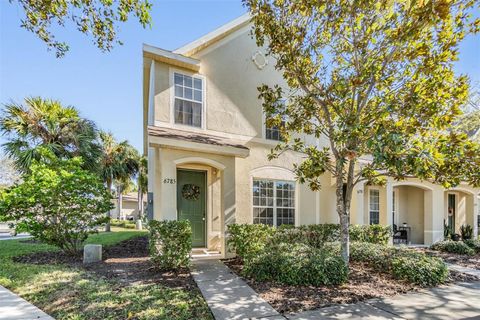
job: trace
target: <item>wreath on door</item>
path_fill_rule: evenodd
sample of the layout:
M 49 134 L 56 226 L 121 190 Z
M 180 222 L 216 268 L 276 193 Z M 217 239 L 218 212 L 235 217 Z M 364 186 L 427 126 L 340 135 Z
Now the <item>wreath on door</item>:
M 195 201 L 199 199 L 200 197 L 200 187 L 196 185 L 192 184 L 184 184 L 182 188 L 182 194 L 183 198 L 188 200 Z

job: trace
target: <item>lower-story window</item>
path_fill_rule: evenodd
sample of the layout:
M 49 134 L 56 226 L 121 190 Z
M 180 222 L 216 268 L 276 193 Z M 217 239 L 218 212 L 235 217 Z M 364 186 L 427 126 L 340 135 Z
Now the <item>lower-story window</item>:
M 275 226 L 279 226 L 283 224 L 295 225 L 295 183 L 288 181 L 282 181 L 259 179 L 254 179 L 253 184 L 253 223 L 261 223 Z
M 380 200 L 379 194 L 379 190 L 371 189 L 369 192 L 369 220 L 370 225 L 377 224 L 379 224 L 379 198 Z

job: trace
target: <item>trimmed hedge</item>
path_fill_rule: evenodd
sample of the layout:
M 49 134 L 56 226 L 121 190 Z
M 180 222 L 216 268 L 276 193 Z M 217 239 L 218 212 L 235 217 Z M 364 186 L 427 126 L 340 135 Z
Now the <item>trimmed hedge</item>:
M 192 249 L 192 231 L 190 222 L 186 220 L 180 221 L 157 221 L 153 220 L 149 222 L 150 238 L 149 246 L 151 259 L 157 267 L 162 270 L 176 270 L 182 268 L 188 267 L 190 262 L 189 255 Z
M 378 271 L 392 274 L 395 278 L 405 280 L 418 285 L 425 286 L 434 286 L 446 282 L 448 275 L 448 270 L 444 262 L 439 258 L 427 256 L 426 254 L 402 248 L 398 248 L 391 246 L 358 242 L 352 242 L 350 245 L 350 260 L 365 263 Z
M 475 254 L 475 250 L 470 247 L 465 243 L 461 241 L 458 241 L 446 240 L 444 241 L 440 241 L 433 244 L 430 248 L 431 249 L 437 251 L 452 253 L 469 255 L 473 255 Z
M 410 253 L 396 256 L 392 260 L 392 275 L 396 278 L 405 280 L 423 286 L 435 286 L 446 281 L 448 275 L 448 269 L 444 262 L 439 258 L 431 257 L 418 253 Z
M 242 259 L 247 259 L 254 256 L 260 252 L 275 233 L 275 228 L 264 224 L 232 224 L 227 226 L 229 234 L 228 237 L 227 244 L 232 251 L 235 251 L 238 256 Z
M 341 256 L 335 255 L 328 251 L 319 249 L 303 244 L 294 244 L 282 243 L 278 245 L 270 245 L 264 248 L 258 256 L 245 262 L 244 274 L 258 281 L 275 281 L 289 285 L 311 285 L 315 286 L 326 285 L 336 285 L 345 283 L 348 277 L 348 269 Z
M 232 251 L 235 251 L 238 256 L 243 259 L 248 259 L 248 256 L 254 256 L 268 244 L 289 243 L 298 243 L 308 245 L 319 249 L 323 248 L 326 244 L 340 241 L 340 226 L 337 224 L 328 224 L 306 225 L 295 227 L 287 225 L 283 225 L 277 228 L 261 224 L 232 224 L 228 226 L 229 235 L 227 243 Z M 372 225 L 359 226 L 361 225 L 350 225 L 350 240 L 383 244 L 387 244 L 391 235 L 391 228 L 388 226 Z
M 120 227 L 128 229 L 135 229 L 136 227 L 136 225 L 134 221 L 123 220 L 115 219 L 111 219 L 110 221 L 110 225 L 113 226 Z
M 480 240 L 468 239 L 463 242 L 468 246 L 476 252 L 474 253 L 480 253 Z

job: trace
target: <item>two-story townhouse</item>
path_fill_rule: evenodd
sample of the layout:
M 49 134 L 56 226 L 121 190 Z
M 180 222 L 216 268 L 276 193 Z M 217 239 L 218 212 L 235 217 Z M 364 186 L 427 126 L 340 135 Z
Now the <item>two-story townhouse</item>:
M 277 129 L 265 127 L 265 119 L 258 96 L 257 87 L 262 84 L 284 84 L 281 74 L 275 70 L 272 58 L 265 56 L 263 48 L 259 48 L 250 33 L 251 23 L 248 15 L 244 15 L 197 40 L 174 51 L 169 51 L 147 45 L 143 46 L 143 87 L 144 145 L 149 161 L 149 217 L 157 220 L 189 219 L 193 228 L 193 246 L 226 255 L 225 232 L 229 223 L 266 223 L 272 225 L 291 224 L 296 225 L 326 223 L 339 223 L 335 207 L 334 179 L 328 174 L 323 175 L 321 191 L 312 192 L 308 187 L 297 182 L 292 171 L 293 164 L 301 161 L 303 154 L 288 152 L 269 162 L 267 155 L 280 138 Z M 351 213 L 351 223 L 364 224 L 407 225 L 412 243 L 430 244 L 443 238 L 444 222 L 458 230 L 463 223 L 472 225 L 478 234 L 478 190 L 466 185 L 447 191 L 440 186 L 414 179 L 400 182 L 389 181 L 386 186 L 359 185 L 355 187 Z M 327 141 L 303 136 L 308 143 L 323 146 Z

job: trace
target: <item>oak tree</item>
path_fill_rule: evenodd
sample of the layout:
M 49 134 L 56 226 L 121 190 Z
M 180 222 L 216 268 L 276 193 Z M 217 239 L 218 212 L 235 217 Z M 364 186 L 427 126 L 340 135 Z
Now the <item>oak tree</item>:
M 453 66 L 458 57 L 458 45 L 467 34 L 479 32 L 480 22 L 470 14 L 479 8 L 476 1 L 420 0 L 376 1 L 366 0 L 242 0 L 252 14 L 253 30 L 258 46 L 263 47 L 268 55 L 274 58 L 276 69 L 282 73 L 286 85 L 262 85 L 259 90 L 267 120 L 267 126 L 280 126 L 284 142 L 275 147 L 271 156 L 275 157 L 287 149 L 304 153 L 304 160 L 294 166 L 299 182 L 308 183 L 312 190 L 320 189 L 320 177 L 328 171 L 336 181 L 336 208 L 341 226 L 342 256 L 348 263 L 350 207 L 353 189 L 358 183 L 384 184 L 387 177 L 402 179 L 413 176 L 449 187 L 466 180 L 480 186 L 479 157 L 479 146 L 470 141 L 465 134 L 450 129 L 452 123 L 459 115 L 468 93 L 469 81 L 466 75 L 456 75 Z M 300 136 L 307 134 L 327 142 L 322 148 L 306 143 Z

